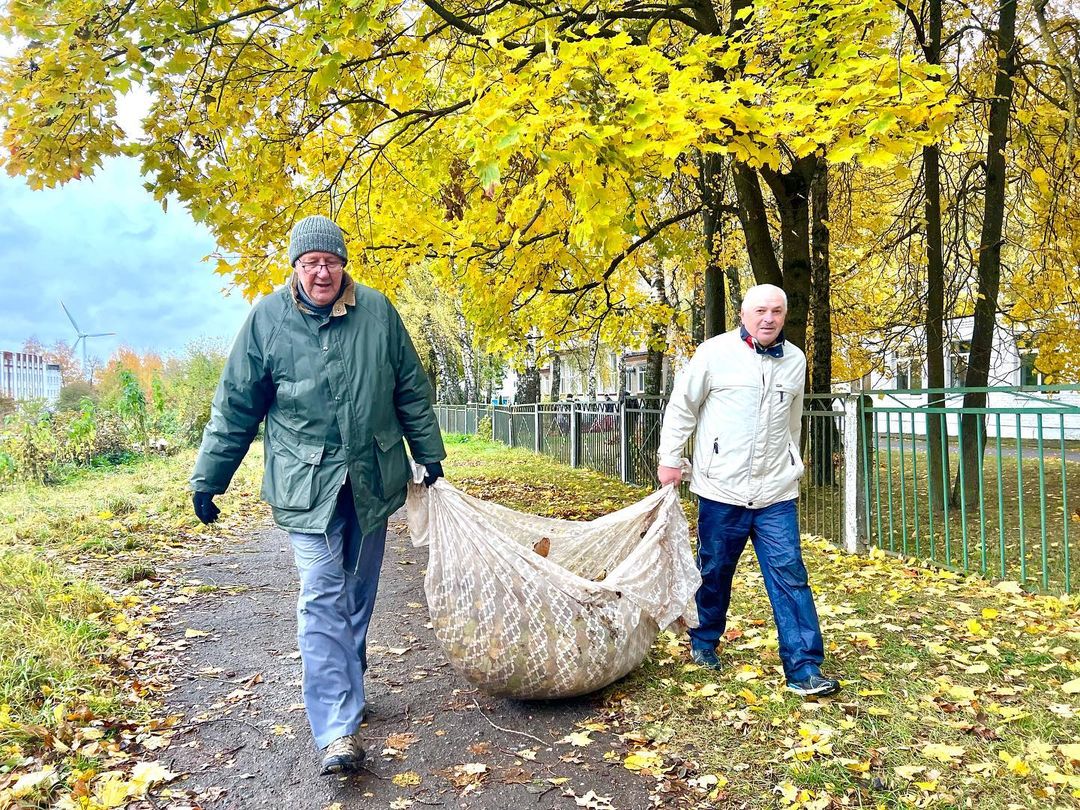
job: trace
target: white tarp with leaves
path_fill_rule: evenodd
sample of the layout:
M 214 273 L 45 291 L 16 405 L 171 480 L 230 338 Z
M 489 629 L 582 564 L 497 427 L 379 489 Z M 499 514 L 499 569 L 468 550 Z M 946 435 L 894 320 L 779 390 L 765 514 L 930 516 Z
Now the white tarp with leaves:
M 414 544 L 431 546 L 425 586 L 434 631 L 452 664 L 480 689 L 493 694 L 524 699 L 570 697 L 600 689 L 625 675 L 641 663 L 660 629 L 681 620 L 691 627 L 698 622 L 692 600 L 701 580 L 690 549 L 687 522 L 676 492 L 669 486 L 628 507 L 587 523 L 553 519 L 522 513 L 466 495 L 441 478 L 430 490 L 417 482 L 409 484 L 408 519 Z

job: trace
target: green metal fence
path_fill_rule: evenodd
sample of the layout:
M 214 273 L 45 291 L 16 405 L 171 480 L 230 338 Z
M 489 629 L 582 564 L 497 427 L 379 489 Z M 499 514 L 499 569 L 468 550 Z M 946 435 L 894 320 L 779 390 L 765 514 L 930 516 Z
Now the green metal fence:
M 605 402 L 545 403 L 521 405 L 436 405 L 436 411 L 443 431 L 474 434 L 486 415 L 491 419 L 491 438 L 510 446 L 542 453 L 571 466 L 589 468 L 635 485 L 657 486 L 656 473 L 664 400 L 657 397 L 639 397 L 621 403 Z M 840 486 L 845 467 L 838 431 L 844 414 L 834 397 L 810 397 L 804 415 L 804 452 L 810 473 L 803 479 L 800 496 L 802 531 L 841 540 L 844 517 L 844 493 Z M 692 439 L 684 450 L 692 461 Z M 812 459 L 823 458 L 820 468 Z M 685 484 L 682 493 L 690 494 Z
M 859 409 L 865 440 L 860 447 L 866 542 L 886 551 L 932 561 L 942 566 L 998 579 L 1017 580 L 1027 587 L 1050 592 L 1074 592 L 1078 585 L 1073 569 L 1080 532 L 1080 398 L 1077 387 L 1007 388 L 892 390 L 861 397 Z M 963 407 L 964 391 L 983 391 L 988 399 L 986 408 Z M 935 424 L 943 439 L 933 448 L 928 432 Z M 970 454 L 969 463 L 960 463 L 963 455 Z
M 799 485 L 801 531 L 828 538 L 851 552 L 869 546 L 993 578 L 1018 580 L 1026 586 L 1050 592 L 1074 592 L 1080 585 L 1073 571 L 1080 544 L 1080 387 L 904 390 L 806 396 L 800 449 L 807 469 Z M 664 402 L 658 399 L 632 399 L 622 403 L 588 402 L 503 406 L 477 405 L 436 405 L 441 427 L 449 432 L 474 433 L 488 416 L 493 440 L 552 456 L 563 463 L 591 468 L 633 484 L 653 487 Z M 967 390 L 985 390 L 989 400 L 986 408 L 963 408 L 962 397 Z M 936 466 L 930 463 L 929 425 L 938 424 L 943 437 Z M 957 463 L 965 448 L 977 450 L 974 467 Z M 947 485 L 934 487 L 931 472 L 940 467 Z M 944 402 L 929 406 L 931 395 L 940 395 Z

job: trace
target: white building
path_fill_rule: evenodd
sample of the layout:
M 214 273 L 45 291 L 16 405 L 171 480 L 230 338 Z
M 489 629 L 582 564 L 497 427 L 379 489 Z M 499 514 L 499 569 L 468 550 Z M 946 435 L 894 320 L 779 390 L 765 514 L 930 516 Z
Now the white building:
M 1041 430 L 1043 440 L 1080 440 L 1080 391 L 1021 391 L 990 391 L 987 396 L 986 435 L 990 437 L 1037 439 Z M 924 335 L 920 329 L 906 343 L 907 349 L 890 351 L 884 358 L 884 372 L 875 370 L 849 385 L 852 392 L 875 392 L 873 405 L 885 409 L 912 408 L 911 413 L 895 412 L 887 420 L 880 413 L 877 419 L 879 432 L 884 432 L 888 420 L 890 433 L 914 431 L 915 435 L 925 435 L 925 415 L 914 410 L 927 404 L 927 395 L 916 392 L 927 387 L 927 370 Z M 1035 365 L 1036 354 L 1024 346 L 1024 333 L 999 321 L 993 339 L 987 388 L 1032 388 L 1045 384 Z M 948 320 L 945 325 L 946 365 L 945 388 L 964 387 L 974 319 L 966 317 Z M 961 408 L 963 394 L 946 396 L 946 408 Z M 950 436 L 957 436 L 957 416 L 947 413 L 946 420 Z M 1014 410 L 1032 410 L 1032 414 L 1014 413 Z
M 45 358 L 34 354 L 4 351 L 0 353 L 0 393 L 16 400 L 26 400 L 41 399 L 53 405 L 58 401 L 62 383 L 60 365 L 48 363 Z
M 595 371 L 597 398 L 618 398 L 621 389 L 630 395 L 641 395 L 645 389 L 645 370 L 647 354 L 644 350 L 633 350 L 620 353 L 605 347 L 597 354 Z M 579 399 L 586 396 L 590 382 L 588 370 L 589 361 L 587 349 L 560 351 L 560 399 L 564 400 L 569 396 Z M 504 403 L 515 401 L 518 382 L 518 372 L 508 368 L 501 385 L 494 393 L 495 398 Z M 541 400 L 550 400 L 552 387 L 552 365 L 548 363 L 539 368 Z M 669 378 L 672 372 L 670 358 L 665 355 L 662 372 L 662 390 L 667 390 Z M 626 374 L 620 384 L 619 373 L 620 365 Z

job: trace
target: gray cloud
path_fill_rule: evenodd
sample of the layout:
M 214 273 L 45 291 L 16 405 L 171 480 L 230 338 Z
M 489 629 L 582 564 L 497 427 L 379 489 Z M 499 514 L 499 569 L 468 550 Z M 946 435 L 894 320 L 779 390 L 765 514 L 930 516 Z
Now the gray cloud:
M 97 338 L 91 345 L 91 353 L 106 359 L 121 343 L 140 351 L 151 350 L 173 355 L 198 338 L 230 341 L 250 308 L 240 293 L 222 294 L 230 284 L 201 259 L 215 249 L 210 232 L 193 222 L 180 205 L 172 204 L 166 214 L 143 187 L 136 163 L 128 159 L 112 160 L 95 176 L 54 190 L 32 191 L 21 180 L 0 176 L 0 349 L 17 348 L 31 335 L 48 344 L 58 339 L 74 340 L 73 331 L 58 303 L 62 297 L 84 332 L 117 331 L 117 337 Z

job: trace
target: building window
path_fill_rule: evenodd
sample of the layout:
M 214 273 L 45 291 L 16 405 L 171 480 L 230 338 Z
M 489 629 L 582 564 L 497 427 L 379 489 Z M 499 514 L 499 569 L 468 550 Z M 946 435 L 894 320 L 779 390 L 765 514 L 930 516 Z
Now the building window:
M 1019 382 L 1020 386 L 1038 386 L 1043 384 L 1043 376 L 1036 367 L 1037 354 L 1023 354 L 1020 359 Z
M 898 359 L 896 363 L 894 379 L 896 389 L 908 389 L 911 387 L 910 382 L 910 369 L 911 367 L 910 360 L 902 359 Z
M 902 357 L 897 359 L 895 369 L 895 388 L 913 390 L 922 388 L 922 371 L 920 358 L 915 357 Z
M 970 341 L 962 340 L 952 341 L 951 347 L 952 349 L 950 356 L 950 383 L 951 387 L 964 387 L 968 368 L 968 358 L 970 353 L 971 345 Z

